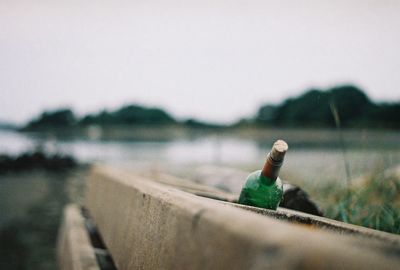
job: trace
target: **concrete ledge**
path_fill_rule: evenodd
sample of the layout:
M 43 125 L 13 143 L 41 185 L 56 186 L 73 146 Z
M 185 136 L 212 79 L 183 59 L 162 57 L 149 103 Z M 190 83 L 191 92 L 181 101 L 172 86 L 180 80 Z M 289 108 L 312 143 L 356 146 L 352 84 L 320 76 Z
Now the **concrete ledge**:
M 57 252 L 58 261 L 60 270 L 84 270 L 88 269 L 93 270 L 100 270 L 96 257 L 94 249 L 91 244 L 89 236 L 85 227 L 85 221 L 80 209 L 77 205 L 68 205 L 64 211 L 64 215 L 61 229 L 59 234 Z
M 368 238 L 372 241 L 382 244 L 392 249 L 392 252 L 396 252 L 400 254 L 400 236 L 384 232 L 333 220 L 332 219 L 316 216 L 301 212 L 280 207 L 276 211 L 237 204 L 238 195 L 222 191 L 213 187 L 200 184 L 163 173 L 151 173 L 143 174 L 145 177 L 157 182 L 200 196 L 217 200 L 229 204 L 229 205 L 279 220 L 295 223 L 307 225 L 316 229 L 321 229 L 340 234 L 346 234 L 361 238 Z M 213 168 L 214 176 L 208 178 L 217 181 L 219 177 L 224 180 L 225 176 L 224 172 L 230 172 L 230 179 L 237 178 L 246 176 L 246 174 L 239 170 L 224 168 L 221 173 L 217 168 Z M 198 171 L 202 171 L 201 167 Z M 208 167 L 206 172 L 209 172 Z M 236 171 L 236 176 L 233 175 Z
M 254 207 L 237 204 L 230 204 L 230 205 L 256 213 L 274 218 L 278 220 L 307 225 L 311 228 L 320 229 L 335 233 L 347 235 L 359 238 L 368 239 L 370 243 L 375 242 L 383 246 L 383 250 L 391 249 L 391 251 L 400 254 L 400 236 L 393 234 L 346 223 L 322 217 L 312 215 L 288 209 L 279 207 L 276 211 Z
M 89 182 L 86 205 L 104 240 L 115 262 L 118 269 L 396 269 L 400 263 L 400 255 L 396 252 L 383 253 L 380 246 L 366 239 L 360 240 L 353 237 L 335 234 L 302 225 L 291 224 L 205 198 L 201 197 L 143 178 L 111 168 L 101 167 L 94 167 Z
M 158 171 L 154 172 L 150 171 L 151 172 L 146 172 L 139 174 L 135 174 L 144 178 L 150 179 L 153 181 L 161 183 L 171 187 L 174 187 L 180 190 L 191 193 L 196 195 L 213 199 L 222 200 L 228 202 L 237 202 L 238 195 L 230 193 L 214 187 L 196 183 L 192 181 L 188 181 L 187 179 L 183 179 L 169 174 Z

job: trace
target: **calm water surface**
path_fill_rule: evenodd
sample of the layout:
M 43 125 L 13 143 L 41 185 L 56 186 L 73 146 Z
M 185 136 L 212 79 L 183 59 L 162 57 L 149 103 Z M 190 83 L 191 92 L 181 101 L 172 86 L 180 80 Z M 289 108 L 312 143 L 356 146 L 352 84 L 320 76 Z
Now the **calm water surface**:
M 193 166 L 204 164 L 235 167 L 247 170 L 254 170 L 261 166 L 268 151 L 269 144 L 260 143 L 250 139 L 209 136 L 192 139 L 183 139 L 159 142 L 143 141 L 107 141 L 82 139 L 64 140 L 49 139 L 45 140 L 12 131 L 0 131 L 0 152 L 15 155 L 33 149 L 39 145 L 50 152 L 68 154 L 72 155 L 80 161 L 85 162 L 97 162 L 135 168 L 135 166 L 146 164 L 176 166 Z M 323 179 L 344 180 L 344 158 L 349 162 L 352 179 L 376 169 L 386 168 L 400 165 L 400 150 L 399 146 L 381 148 L 377 147 L 353 148 L 348 145 L 344 156 L 341 149 L 320 146 L 314 147 L 294 147 L 289 150 L 282 173 L 284 177 L 306 180 L 319 181 Z

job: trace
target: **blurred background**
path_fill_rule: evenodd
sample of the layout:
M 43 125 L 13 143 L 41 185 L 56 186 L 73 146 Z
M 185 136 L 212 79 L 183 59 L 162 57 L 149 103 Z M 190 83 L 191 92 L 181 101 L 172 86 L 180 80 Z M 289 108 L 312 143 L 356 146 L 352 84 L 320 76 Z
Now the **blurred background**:
M 92 164 L 102 163 L 136 171 L 162 170 L 190 179 L 197 168 L 204 166 L 252 171 L 260 168 L 273 142 L 277 139 L 286 139 L 290 148 L 280 176 L 289 182 L 301 186 L 317 203 L 327 217 L 393 233 L 400 233 L 400 78 L 398 74 L 400 67 L 400 1 L 379 1 L 242 1 L 236 0 L 190 1 L 63 1 L 40 0 L 36 1 L 0 0 L 0 7 L 0 231 L 0 269 L 55 269 L 55 244 L 63 206 L 70 201 L 81 203 L 87 175 Z M 227 191 L 236 191 L 243 183 L 217 183 Z

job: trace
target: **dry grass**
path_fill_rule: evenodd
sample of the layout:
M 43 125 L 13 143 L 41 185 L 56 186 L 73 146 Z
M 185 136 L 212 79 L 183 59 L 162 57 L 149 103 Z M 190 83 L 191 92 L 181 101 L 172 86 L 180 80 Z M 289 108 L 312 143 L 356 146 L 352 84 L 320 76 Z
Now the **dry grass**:
M 395 170 L 389 171 L 380 170 L 370 174 L 357 181 L 351 183 L 348 188 L 342 185 L 336 185 L 332 182 L 327 183 L 317 189 L 312 190 L 312 196 L 319 204 L 323 209 L 327 217 L 345 222 L 383 231 L 400 234 L 400 176 Z

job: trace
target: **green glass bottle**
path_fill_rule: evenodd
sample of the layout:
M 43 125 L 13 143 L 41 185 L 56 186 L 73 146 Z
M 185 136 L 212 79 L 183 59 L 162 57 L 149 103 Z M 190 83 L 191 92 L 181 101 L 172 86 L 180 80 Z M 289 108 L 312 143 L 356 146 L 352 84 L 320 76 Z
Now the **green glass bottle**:
M 264 166 L 262 170 L 257 170 L 249 175 L 242 189 L 238 202 L 241 204 L 276 210 L 283 196 L 283 188 L 282 183 L 278 176 L 280 168 L 282 166 L 285 154 L 288 149 L 287 143 L 282 140 L 277 140 L 274 144 L 271 151 L 268 155 Z

